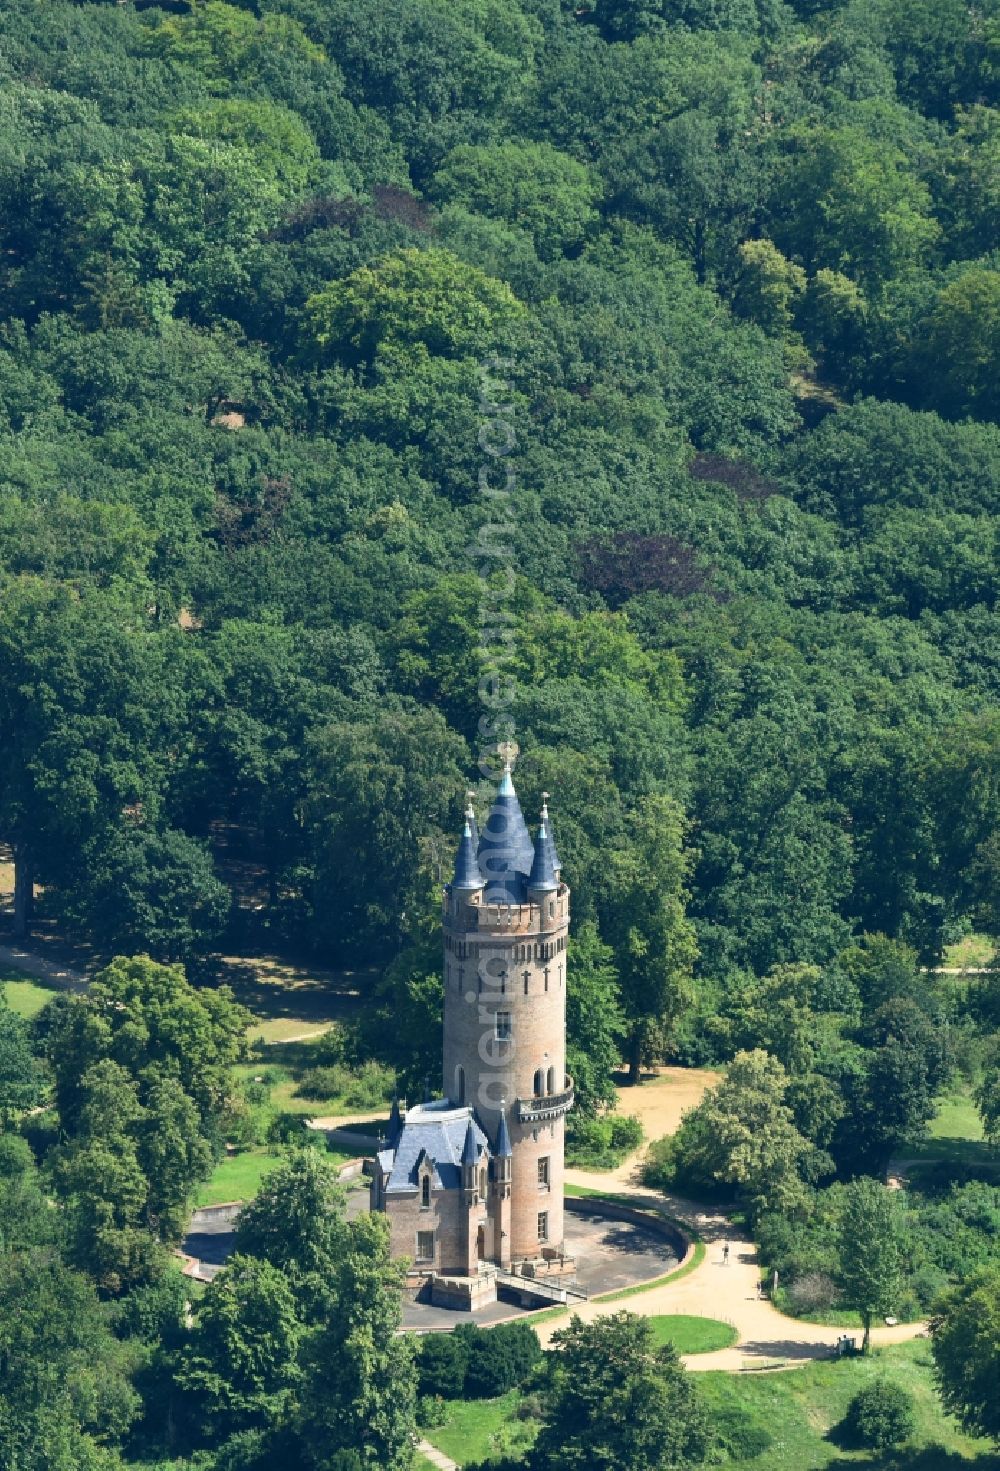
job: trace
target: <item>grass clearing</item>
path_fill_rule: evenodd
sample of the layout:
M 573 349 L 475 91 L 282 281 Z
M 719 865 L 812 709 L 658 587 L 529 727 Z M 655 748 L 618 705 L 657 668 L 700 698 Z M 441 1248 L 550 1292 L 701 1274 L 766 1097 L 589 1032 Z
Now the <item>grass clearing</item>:
M 267 1175 L 282 1162 L 281 1156 L 268 1154 L 261 1151 L 247 1151 L 226 1157 L 218 1163 L 210 1178 L 200 1186 L 195 1199 L 196 1207 L 212 1206 L 230 1202 L 247 1200 L 255 1196 Z
M 957 943 L 945 947 L 942 963 L 946 969 L 978 969 L 992 966 L 996 959 L 996 942 L 988 936 L 974 933 L 967 936 Z
M 711 1419 L 730 1405 L 748 1412 L 755 1424 L 773 1435 L 773 1444 L 761 1456 L 741 1463 L 750 1471 L 815 1471 L 830 1467 L 845 1468 L 854 1464 L 928 1471 L 946 1471 L 967 1465 L 970 1458 L 979 1471 L 994 1471 L 1000 1464 L 983 1443 L 965 1436 L 943 1411 L 933 1383 L 930 1344 L 920 1340 L 876 1351 L 871 1357 L 818 1362 L 783 1373 L 734 1375 L 714 1370 L 697 1376 L 705 1395 Z M 860 1452 L 845 1452 L 826 1436 L 840 1422 L 853 1395 L 865 1384 L 881 1376 L 903 1386 L 914 1396 L 917 1426 L 911 1445 L 886 1457 Z
M 694 1354 L 710 1352 L 731 1347 L 738 1341 L 738 1333 L 735 1327 L 723 1321 L 691 1315 L 677 1314 L 654 1316 L 648 1320 L 653 1330 L 655 1341 L 658 1346 L 671 1343 L 679 1354 Z
M 261 1148 L 227 1156 L 218 1163 L 210 1178 L 199 1188 L 195 1200 L 196 1208 L 252 1199 L 257 1194 L 263 1181 L 286 1157 L 282 1154 L 273 1154 Z M 344 1163 L 350 1156 L 337 1152 L 329 1152 L 323 1157 L 334 1165 Z
M 936 1115 L 929 1124 L 928 1137 L 912 1145 L 903 1146 L 902 1156 L 921 1165 L 951 1165 L 984 1170 L 991 1173 L 1000 1168 L 1000 1154 L 984 1141 L 981 1117 L 970 1094 L 962 1089 L 940 1097 Z
M 519 1392 L 514 1390 L 496 1399 L 445 1401 L 446 1423 L 425 1429 L 422 1434 L 425 1439 L 460 1465 L 483 1460 L 491 1456 L 507 1455 L 518 1456 L 528 1449 L 537 1434 L 536 1421 L 518 1419 L 518 1409 L 521 1399 Z
M 11 1010 L 26 1019 L 32 1019 L 55 995 L 59 994 L 61 989 L 27 977 L 18 972 L 4 971 L 0 973 L 0 984 L 3 988 L 7 1003 Z
M 256 1017 L 246 1031 L 251 1045 L 274 1045 L 300 1040 L 309 1040 L 322 1035 L 330 1029 L 331 1023 L 310 1021 L 288 1017 L 267 1019 Z

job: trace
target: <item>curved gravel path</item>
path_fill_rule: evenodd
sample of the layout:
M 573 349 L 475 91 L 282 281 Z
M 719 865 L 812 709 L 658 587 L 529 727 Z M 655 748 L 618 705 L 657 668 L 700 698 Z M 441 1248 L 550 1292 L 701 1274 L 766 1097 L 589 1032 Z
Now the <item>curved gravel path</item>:
M 644 1146 L 613 1171 L 566 1170 L 567 1183 L 635 1198 L 636 1204 L 658 1210 L 694 1228 L 706 1244 L 706 1256 L 699 1266 L 681 1279 L 614 1302 L 586 1301 L 573 1309 L 584 1321 L 624 1309 L 646 1316 L 692 1314 L 730 1322 L 740 1336 L 736 1345 L 716 1352 L 684 1356 L 686 1366 L 696 1370 L 719 1369 L 729 1371 L 793 1366 L 828 1355 L 844 1332 L 855 1334 L 855 1330 L 804 1322 L 781 1314 L 767 1298 L 758 1297 L 759 1263 L 756 1245 L 722 1213 L 677 1196 L 658 1194 L 642 1187 L 638 1177 L 645 1150 Z M 643 1117 L 648 1139 L 675 1132 L 682 1115 L 719 1076 L 706 1071 L 663 1067 L 655 1078 L 638 1089 L 621 1089 L 618 1112 Z M 925 1323 L 872 1328 L 872 1341 L 875 1346 L 908 1340 L 927 1332 Z M 569 1321 L 569 1312 L 536 1325 L 542 1343 L 547 1346 L 554 1332 Z M 728 1263 L 724 1258 L 724 1244 L 729 1243 Z
M 566 1181 L 636 1198 L 636 1205 L 658 1210 L 694 1228 L 707 1246 L 704 1260 L 686 1277 L 616 1301 L 588 1300 L 571 1309 L 586 1321 L 624 1309 L 645 1316 L 688 1314 L 730 1322 L 740 1336 L 735 1346 L 714 1352 L 683 1356 L 689 1369 L 735 1371 L 794 1366 L 828 1355 L 845 1332 L 860 1337 L 860 1331 L 800 1321 L 780 1313 L 767 1298 L 758 1296 L 759 1263 L 756 1245 L 720 1212 L 708 1210 L 677 1196 L 655 1194 L 620 1179 L 621 1170 L 605 1174 L 568 1170 Z M 873 1327 L 872 1344 L 876 1346 L 908 1340 L 927 1332 L 926 1323 Z M 569 1321 L 570 1311 L 535 1325 L 543 1347 L 550 1343 L 553 1333 Z M 730 1250 L 726 1261 L 723 1247 L 728 1243 Z

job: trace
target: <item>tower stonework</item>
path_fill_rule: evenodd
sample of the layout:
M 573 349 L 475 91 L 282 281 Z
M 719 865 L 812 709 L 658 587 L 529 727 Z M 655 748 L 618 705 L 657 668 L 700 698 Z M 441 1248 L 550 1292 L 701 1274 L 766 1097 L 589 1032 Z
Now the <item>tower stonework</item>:
M 566 1115 L 573 1104 L 573 1087 L 565 1066 L 566 970 L 571 894 L 562 879 L 545 809 L 535 843 L 530 840 L 509 773 L 505 774 L 472 863 L 463 868 L 461 848 L 454 882 L 446 889 L 443 902 L 444 958 L 443 1093 L 454 1102 L 468 1104 L 491 1142 L 493 1158 L 489 1258 L 504 1267 L 561 1253 L 563 1245 L 564 1135 Z M 497 1146 L 503 1127 L 509 1142 L 509 1168 L 501 1167 Z M 474 818 L 466 827 L 472 849 Z
M 507 766 L 482 833 L 470 806 L 456 857 L 454 876 L 443 892 L 444 990 L 443 1097 L 401 1112 L 394 1104 L 387 1141 L 374 1160 L 370 1205 L 389 1216 L 392 1254 L 411 1259 L 410 1285 L 441 1305 L 475 1310 L 496 1300 L 498 1268 L 525 1277 L 572 1275 L 576 1266 L 564 1251 L 564 1120 L 573 1103 L 573 1082 L 566 1074 L 565 1027 L 570 891 L 564 882 L 546 806 L 534 840 L 529 834 Z

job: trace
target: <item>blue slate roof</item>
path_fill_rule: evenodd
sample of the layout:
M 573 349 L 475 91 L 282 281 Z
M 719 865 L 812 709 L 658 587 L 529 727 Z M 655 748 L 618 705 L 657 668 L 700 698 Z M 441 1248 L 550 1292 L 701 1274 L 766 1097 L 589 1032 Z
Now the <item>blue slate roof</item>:
M 486 881 L 486 902 L 496 904 L 525 902 L 525 883 L 534 859 L 534 848 L 510 774 L 508 769 L 503 775 L 486 824 L 481 833 L 477 856 L 480 869 Z
M 470 823 L 467 819 L 457 853 L 452 887 L 462 890 L 476 890 L 482 888 L 485 881 L 477 863 L 476 846 Z
M 534 848 L 533 862 L 528 879 L 528 888 L 540 890 L 554 890 L 558 888 L 559 880 L 553 863 L 554 847 L 550 842 L 546 821 L 543 817 Z
M 468 1121 L 461 1162 L 463 1166 L 475 1166 L 478 1160 L 480 1149 L 476 1133 L 476 1127 L 471 1116 Z
M 550 854 L 550 860 L 553 869 L 558 876 L 561 869 L 561 864 L 556 847 L 552 825 L 547 806 L 547 794 L 543 794 L 544 798 L 541 816 L 546 834 L 546 840 Z
M 508 1157 L 512 1156 L 512 1149 L 506 1115 L 506 1111 L 502 1109 L 498 1130 L 496 1152 L 498 1158 Z
M 419 1163 L 425 1153 L 435 1166 L 432 1180 L 434 1189 L 460 1189 L 462 1185 L 462 1161 L 469 1131 L 480 1154 L 484 1151 L 489 1155 L 489 1141 L 468 1107 L 456 1107 L 448 1100 L 438 1100 L 410 1109 L 406 1115 L 397 1148 L 380 1151 L 379 1162 L 384 1172 L 390 1175 L 386 1195 L 411 1192 L 417 1188 Z

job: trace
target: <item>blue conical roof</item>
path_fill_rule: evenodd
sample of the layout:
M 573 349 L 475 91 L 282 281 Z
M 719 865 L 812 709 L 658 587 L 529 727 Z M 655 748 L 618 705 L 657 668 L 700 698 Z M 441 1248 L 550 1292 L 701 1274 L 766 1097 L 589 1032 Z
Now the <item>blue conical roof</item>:
M 558 877 L 562 865 L 561 864 L 556 847 L 552 825 L 548 810 L 547 801 L 548 794 L 543 792 L 543 804 L 541 812 L 541 816 L 546 832 L 546 839 L 550 855 L 551 866 Z
M 462 1166 L 475 1166 L 478 1158 L 478 1145 L 474 1123 L 470 1115 L 465 1138 L 461 1160 Z
M 394 1095 L 392 1103 L 388 1126 L 387 1141 L 391 1148 L 395 1148 L 398 1143 L 403 1128 L 398 1098 Z
M 486 900 L 491 903 L 519 903 L 524 901 L 524 882 L 531 869 L 534 859 L 534 849 L 508 767 L 502 778 L 486 824 L 481 834 L 478 850 L 479 867 L 486 880 Z
M 511 1141 L 508 1128 L 505 1108 L 501 1108 L 500 1123 L 499 1123 L 495 1153 L 497 1157 L 511 1157 L 512 1153 Z
M 477 861 L 475 840 L 469 822 L 466 821 L 457 853 L 452 887 L 462 890 L 475 890 L 483 887 L 485 882 Z
M 533 864 L 528 879 L 528 888 L 539 890 L 554 890 L 558 888 L 558 879 L 553 863 L 554 847 L 549 839 L 546 822 L 544 818 L 540 825 L 534 848 Z

